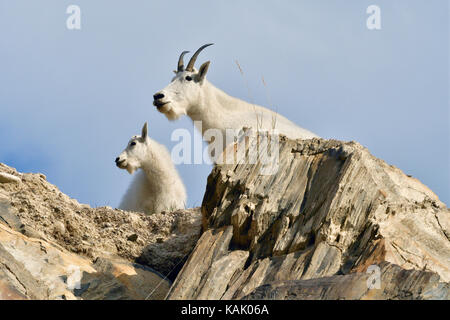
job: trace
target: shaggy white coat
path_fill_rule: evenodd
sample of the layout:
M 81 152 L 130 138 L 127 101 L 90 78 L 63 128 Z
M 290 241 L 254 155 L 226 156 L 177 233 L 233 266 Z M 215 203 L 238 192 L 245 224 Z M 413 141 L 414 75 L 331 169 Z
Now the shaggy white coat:
M 172 161 L 168 150 L 162 145 L 148 137 L 147 132 L 147 122 L 143 127 L 141 136 L 135 136 L 131 138 L 125 150 L 117 157 L 116 162 L 117 166 L 122 169 L 126 169 L 131 174 L 137 170 L 134 178 L 125 194 L 120 202 L 119 209 L 129 211 L 142 212 L 148 214 L 159 213 L 163 211 L 172 211 L 185 208 L 187 196 L 184 185 Z
M 244 127 L 267 131 L 275 129 L 280 133 L 292 139 L 308 139 L 319 136 L 311 132 L 298 126 L 283 116 L 275 112 L 264 107 L 252 104 L 231 96 L 219 89 L 206 80 L 205 76 L 209 66 L 209 61 L 201 66 L 199 70 L 177 72 L 171 83 L 156 94 L 164 94 L 163 98 L 154 101 L 154 105 L 157 107 L 158 111 L 162 113 L 170 120 L 176 120 L 182 115 L 187 115 L 194 121 L 201 121 L 201 126 L 202 135 L 209 129 L 220 129 L 225 138 L 225 129 L 241 130 Z

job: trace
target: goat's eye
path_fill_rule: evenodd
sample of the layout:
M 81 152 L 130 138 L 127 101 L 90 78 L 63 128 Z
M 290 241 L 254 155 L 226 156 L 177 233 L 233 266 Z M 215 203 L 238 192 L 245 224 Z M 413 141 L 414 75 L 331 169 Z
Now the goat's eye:
M 184 78 L 188 81 L 191 81 L 192 79 L 192 77 L 188 76 L 187 76 Z
M 136 141 L 135 143 L 134 141 L 129 144 L 132 146 L 136 145 Z

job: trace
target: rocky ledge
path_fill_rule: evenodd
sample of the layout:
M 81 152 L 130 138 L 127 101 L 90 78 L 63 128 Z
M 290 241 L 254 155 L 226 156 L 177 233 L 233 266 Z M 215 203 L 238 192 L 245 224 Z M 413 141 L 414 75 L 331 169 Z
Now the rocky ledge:
M 106 207 L 92 208 L 68 197 L 47 181 L 43 174 L 19 173 L 12 168 L 0 163 L 0 239 L 0 299 L 20 298 L 45 299 L 164 299 L 171 284 L 198 240 L 201 230 L 201 216 L 199 208 L 147 216 L 143 214 L 123 211 Z
M 275 175 L 261 175 L 261 164 L 249 165 L 245 160 L 235 165 L 217 165 L 210 174 L 202 206 L 203 233 L 191 255 L 168 293 L 168 299 L 298 299 L 311 298 L 315 299 L 410 298 L 424 298 L 445 299 L 449 297 L 450 266 L 450 211 L 434 193 L 416 179 L 372 156 L 367 149 L 356 143 L 317 139 L 302 141 L 294 141 L 281 138 L 279 166 Z M 247 144 L 247 150 L 255 150 L 254 140 Z
M 201 208 L 147 216 L 106 207 L 90 208 L 63 194 L 41 174 L 23 174 L 0 163 L 0 299 L 301 299 L 450 299 L 450 211 L 433 192 L 414 178 L 376 158 L 358 143 L 316 139 L 295 141 L 280 137 L 278 169 L 272 174 L 261 174 L 261 163 L 250 164 L 244 159 L 236 164 L 216 165 L 210 174 Z M 235 145 L 226 150 L 231 155 L 237 150 Z M 252 150 L 252 142 L 245 144 L 245 151 Z

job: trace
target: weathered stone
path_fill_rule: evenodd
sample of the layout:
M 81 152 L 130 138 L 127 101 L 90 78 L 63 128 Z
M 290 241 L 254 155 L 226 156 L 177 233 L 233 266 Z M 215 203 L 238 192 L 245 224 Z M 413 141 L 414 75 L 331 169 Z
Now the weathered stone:
M 11 174 L 6 173 L 4 172 L 0 172 L 0 183 L 18 183 L 22 180 L 20 178 Z
M 170 286 L 170 279 L 174 279 L 200 236 L 201 216 L 199 209 L 180 210 L 172 213 L 163 213 L 152 216 L 108 208 L 92 208 L 66 196 L 39 174 L 22 174 L 23 181 L 19 184 L 5 183 L 0 185 L 0 299 L 164 299 Z M 20 175 L 12 168 L 0 163 L 0 172 L 10 175 Z
M 242 299 L 257 300 L 356 300 L 381 299 L 406 300 L 422 300 L 426 299 L 441 300 L 446 300 L 450 299 L 450 287 L 448 283 L 439 282 L 439 276 L 433 273 L 414 270 L 405 270 L 395 265 L 384 262 L 380 266 L 380 276 L 379 287 L 371 283 L 370 278 L 372 275 L 365 273 L 353 273 L 346 275 L 336 275 L 328 277 L 305 280 L 288 280 L 269 283 L 258 287 Z
M 167 294 L 170 284 L 164 277 L 147 267 L 141 266 L 118 258 L 113 260 L 100 258 L 94 264 L 88 259 L 69 252 L 55 244 L 50 243 L 43 240 L 30 238 L 5 226 L 0 223 L 0 299 L 113 299 L 163 299 Z
M 74 290 L 75 296 L 85 299 L 92 300 L 159 300 L 164 299 L 170 287 L 170 283 L 154 271 L 147 267 L 136 264 L 132 264 L 123 260 L 119 261 L 100 258 L 94 264 L 97 273 L 90 273 L 84 272 L 80 284 L 80 288 Z
M 64 280 L 70 277 L 75 270 L 90 272 L 95 272 L 91 265 L 90 261 L 68 252 L 51 244 L 38 239 L 32 239 L 7 227 L 0 224 L 0 279 L 8 283 L 25 298 L 30 299 L 62 299 L 63 296 L 67 299 L 75 299 Z
M 194 247 L 200 235 L 201 227 L 201 214 L 199 208 L 182 210 L 170 213 L 162 213 L 149 216 L 139 213 L 123 211 L 106 207 L 92 208 L 84 204 L 80 204 L 75 200 L 62 193 L 53 185 L 47 182 L 41 174 L 35 174 L 23 173 L 21 184 L 0 184 L 0 222 L 30 237 L 54 242 L 72 252 L 88 258 L 92 261 L 99 257 L 121 257 L 131 262 L 136 262 L 150 267 L 173 280 Z M 16 170 L 0 163 L 0 172 L 11 175 L 19 175 Z
M 5 199 L 1 199 L 0 197 L 0 223 L 2 223 L 8 226 L 12 229 L 20 232 L 23 227 L 23 225 L 20 219 L 14 214 L 12 209 L 9 203 L 10 202 Z
M 149 216 L 107 208 L 92 208 L 66 196 L 38 174 L 21 174 L 21 183 L 0 183 L 0 299 L 160 299 L 165 296 L 169 299 L 449 299 L 450 263 L 450 211 L 433 192 L 418 181 L 373 156 L 358 143 L 316 139 L 295 141 L 280 137 L 279 163 L 251 164 L 244 159 L 236 165 L 216 165 L 209 177 L 201 211 L 192 209 Z M 81 273 L 79 287 L 72 290 L 74 265 Z M 379 270 L 380 289 L 371 288 L 374 280 L 370 270 Z M 13 169 L 0 163 L 0 172 L 15 176 L 20 175 Z M 227 159 L 233 157 L 239 148 L 233 145 L 226 150 Z M 245 151 L 255 150 L 255 140 L 250 139 Z
M 214 231 L 209 230 L 203 234 L 196 246 L 193 253 L 189 258 L 181 272 L 186 275 L 193 274 L 193 277 L 186 276 L 177 278 L 176 283 L 172 288 L 168 295 L 168 299 L 186 299 L 193 296 L 197 298 L 201 296 L 205 299 L 219 299 L 225 291 L 226 285 L 235 271 L 242 267 L 248 254 L 239 253 L 232 256 L 228 256 L 228 248 L 232 234 L 232 228 L 229 227 Z M 226 266 L 232 269 L 232 273 L 221 274 L 217 271 Z M 196 277 L 200 274 L 205 275 L 210 273 L 211 277 Z M 212 293 L 208 297 L 206 293 Z
M 206 298 L 202 293 L 206 283 L 214 283 L 216 287 L 227 288 L 225 293 L 214 292 L 210 298 L 239 299 L 252 293 L 257 287 L 278 281 L 309 281 L 320 291 L 320 279 L 353 279 L 355 271 L 364 275 L 370 265 L 396 264 L 403 270 L 416 270 L 435 275 L 431 283 L 450 282 L 450 271 L 449 210 L 432 191 L 415 179 L 404 174 L 398 169 L 374 157 L 363 147 L 357 143 L 318 139 L 293 141 L 281 136 L 278 169 L 273 175 L 261 174 L 262 163 L 250 164 L 244 159 L 237 164 L 216 165 L 209 177 L 202 207 L 204 233 L 173 285 L 167 298 L 174 299 L 191 299 Z M 236 261 L 236 272 L 230 279 L 210 270 L 213 265 L 236 252 L 248 252 L 248 258 L 241 272 L 242 261 Z M 225 229 L 228 236 L 221 240 L 223 247 L 220 255 L 213 256 L 212 251 Z M 428 284 L 414 284 L 423 273 L 411 272 L 412 291 L 416 291 Z M 346 297 L 345 291 L 327 296 L 332 299 Z M 227 158 L 238 148 L 232 146 L 226 150 Z M 247 150 L 251 149 L 256 140 L 250 140 Z M 394 290 L 383 298 L 394 297 Z M 449 288 L 446 284 L 441 287 L 444 291 Z M 416 298 L 428 298 L 424 295 Z

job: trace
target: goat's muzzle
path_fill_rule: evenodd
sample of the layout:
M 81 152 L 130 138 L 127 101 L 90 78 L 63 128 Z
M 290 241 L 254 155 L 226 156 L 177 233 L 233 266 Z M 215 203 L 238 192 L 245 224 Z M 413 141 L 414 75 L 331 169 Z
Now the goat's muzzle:
M 154 100 L 156 101 L 161 99 L 165 97 L 166 96 L 162 93 L 157 93 L 153 95 Z
M 116 166 L 122 169 L 126 167 L 127 166 L 124 166 L 125 159 L 120 159 L 118 156 L 115 160 Z
M 154 101 L 153 100 L 153 105 L 157 107 L 159 109 L 169 102 L 165 101 L 162 101 L 162 99 L 166 96 L 162 93 L 157 93 L 153 95 Z

